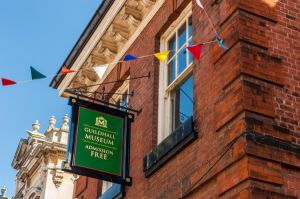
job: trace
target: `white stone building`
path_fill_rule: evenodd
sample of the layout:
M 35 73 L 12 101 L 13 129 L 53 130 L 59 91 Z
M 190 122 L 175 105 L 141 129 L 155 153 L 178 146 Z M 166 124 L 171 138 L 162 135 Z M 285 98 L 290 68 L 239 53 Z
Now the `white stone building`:
M 21 139 L 13 159 L 12 167 L 17 170 L 16 179 L 16 185 L 14 199 L 69 199 L 73 198 L 74 182 L 73 174 L 67 173 L 60 170 L 62 161 L 65 160 L 66 148 L 69 128 L 68 124 L 69 120 L 68 115 L 64 116 L 62 125 L 59 129 L 55 127 L 56 120 L 54 116 L 50 118 L 48 127 L 45 133 L 43 134 L 39 132 L 40 126 L 38 121 L 32 124 L 32 130 L 28 132 L 28 139 Z
M 2 186 L 4 187 L 0 189 L 2 190 L 0 190 L 1 191 L 0 195 L 0 199 L 10 199 L 10 198 L 6 196 L 6 192 L 7 190 L 6 186 Z

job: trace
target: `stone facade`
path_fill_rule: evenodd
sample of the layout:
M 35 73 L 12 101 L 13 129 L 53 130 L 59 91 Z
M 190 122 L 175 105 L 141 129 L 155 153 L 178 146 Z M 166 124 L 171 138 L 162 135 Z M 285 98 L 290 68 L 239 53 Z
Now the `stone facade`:
M 56 119 L 53 117 L 50 118 L 48 127 L 45 133 L 43 134 L 39 132 L 40 126 L 39 122 L 37 121 L 33 123 L 31 131 L 27 131 L 28 135 L 28 139 L 21 139 L 15 154 L 12 164 L 13 168 L 17 170 L 16 179 L 16 185 L 14 199 L 63 199 L 61 198 L 70 199 L 73 197 L 73 191 L 74 187 L 73 178 L 73 174 L 66 173 L 60 170 L 62 161 L 65 160 L 67 142 L 69 129 L 68 124 L 69 120 L 68 115 L 64 116 L 62 125 L 59 129 L 55 127 Z
M 229 48 L 226 52 L 215 42 L 204 46 L 200 61 L 194 61 L 192 66 L 194 81 L 194 127 L 198 138 L 170 156 L 150 174 L 146 175 L 145 157 L 157 147 L 159 123 L 159 96 L 160 62 L 153 57 L 147 57 L 140 61 L 122 63 L 121 67 L 112 64 L 103 79 L 90 80 L 94 75 L 89 78 L 79 73 L 53 80 L 52 86 L 58 89 L 62 96 L 69 96 L 67 89 L 78 86 L 109 82 L 129 77 L 137 77 L 151 72 L 151 77 L 147 80 L 129 81 L 129 89 L 135 93 L 129 100 L 129 106 L 141 110 L 136 116 L 132 126 L 130 175 L 133 179 L 133 186 L 124 188 L 125 198 L 159 198 L 204 198 L 284 198 L 295 199 L 300 197 L 300 59 L 299 55 L 300 25 L 300 0 L 201 0 L 224 42 Z M 97 27 L 106 33 L 100 34 L 96 28 L 75 57 L 66 59 L 67 67 L 77 69 L 87 66 L 92 55 L 98 58 L 96 43 L 100 44 L 105 35 L 112 31 L 113 20 L 107 22 L 107 18 L 117 20 L 124 7 L 135 18 L 140 19 L 134 28 L 126 24 L 126 31 L 132 33 L 119 40 L 111 36 L 114 45 L 121 41 L 123 47 L 114 49 L 115 54 L 108 62 L 120 61 L 127 53 L 139 56 L 152 54 L 161 51 L 161 37 L 186 8 L 191 5 L 193 30 L 193 44 L 214 40 L 214 34 L 204 12 L 199 8 L 194 0 L 129 0 L 127 1 L 116 1 L 107 7 Z M 80 176 L 77 184 L 76 197 L 85 199 L 96 198 L 101 194 L 101 181 Z M 89 88 L 89 91 L 99 90 L 114 93 L 121 84 L 116 83 Z M 147 1 L 154 13 L 141 14 L 146 7 Z M 156 165 L 162 161 L 157 159 Z M 109 101 L 109 95 L 104 97 Z M 136 11 L 139 18 L 134 15 Z M 117 4 L 120 8 L 116 9 Z

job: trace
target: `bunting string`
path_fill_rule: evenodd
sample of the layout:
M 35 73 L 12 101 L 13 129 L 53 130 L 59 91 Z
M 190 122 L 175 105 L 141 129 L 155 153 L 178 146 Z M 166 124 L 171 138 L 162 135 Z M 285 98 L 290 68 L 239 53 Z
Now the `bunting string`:
M 208 14 L 205 8 L 201 2 L 200 0 L 196 0 L 197 5 L 203 10 L 206 16 L 206 17 L 208 20 L 214 31 L 216 39 L 220 47 L 226 50 L 229 48 L 224 44 L 222 39 L 220 39 L 219 35 L 216 29 L 214 24 Z
M 217 34 L 217 31 L 214 24 L 213 23 L 211 19 L 205 9 L 203 9 L 205 14 L 208 19 L 208 20 L 212 27 L 215 33 L 216 32 Z
M 151 77 L 151 73 L 149 71 L 148 75 L 138 76 L 140 77 L 135 77 L 127 78 L 122 80 L 118 80 L 112 81 L 104 82 L 97 84 L 83 86 L 79 87 L 71 88 L 68 90 L 75 90 L 87 88 L 96 86 L 100 86 L 109 84 L 121 82 L 121 83 L 125 81 L 134 80 L 144 78 L 149 78 Z
M 123 60 L 118 61 L 105 64 L 98 65 L 90 68 L 87 68 L 75 70 L 64 67 L 62 67 L 60 72 L 54 75 L 51 75 L 47 76 L 43 74 L 36 69 L 34 67 L 30 66 L 31 78 L 31 80 L 19 81 L 17 82 L 13 80 L 6 78 L 0 78 L 1 80 L 2 86 L 10 86 L 10 85 L 26 83 L 36 80 L 53 77 L 64 75 L 66 75 L 70 73 L 76 73 L 83 70 L 94 70 L 99 77 L 101 79 L 102 79 L 108 68 L 110 64 L 111 65 L 132 61 L 139 59 L 141 59 L 153 56 L 162 62 L 165 62 L 170 52 L 177 51 L 175 50 L 167 50 L 167 51 L 146 55 L 141 56 L 137 56 L 130 54 L 125 55 Z M 195 59 L 199 61 L 201 56 L 202 49 L 204 45 L 209 44 L 216 42 L 218 42 L 218 43 L 221 48 L 228 49 L 223 43 L 223 42 L 219 37 L 217 33 L 215 33 L 216 37 L 216 39 L 211 41 L 204 42 L 197 44 L 184 47 L 186 49 L 190 52 Z M 101 84 L 97 84 L 85 86 L 84 87 L 90 87 L 102 85 L 103 83 Z M 131 78 L 130 79 L 120 80 L 117 81 L 125 81 L 134 79 L 136 78 Z M 116 83 L 116 81 L 112 81 L 114 82 L 106 82 L 109 83 Z M 83 88 L 83 87 L 79 87 L 77 88 L 73 88 L 76 89 Z M 148 75 L 142 77 L 146 77 L 150 76 L 150 74 Z

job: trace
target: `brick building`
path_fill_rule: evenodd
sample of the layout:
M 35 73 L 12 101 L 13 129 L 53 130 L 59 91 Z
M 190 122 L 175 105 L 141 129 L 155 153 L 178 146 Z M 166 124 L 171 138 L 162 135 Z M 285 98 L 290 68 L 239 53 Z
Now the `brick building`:
M 219 47 L 217 42 L 206 43 L 203 47 L 200 61 L 194 60 L 185 47 L 191 45 L 215 40 L 214 32 L 204 11 L 192 0 L 125 0 L 111 1 L 107 0 L 102 3 L 66 60 L 64 66 L 79 71 L 65 76 L 58 76 L 52 80 L 51 86 L 59 90 L 61 96 L 66 97 L 71 95 L 68 88 L 81 88 L 82 93 L 96 93 L 95 96 L 116 103 L 128 102 L 128 106 L 142 111 L 136 114 L 131 133 L 130 175 L 133 179 L 132 186 L 122 186 L 82 176 L 77 180 L 75 197 L 87 199 L 119 197 L 124 194 L 126 198 L 279 198 L 300 198 L 300 192 L 300 56 L 300 12 L 300 2 L 296 0 L 205 0 L 201 1 L 221 37 L 229 49 L 225 50 Z M 149 55 L 167 50 L 172 50 L 166 61 L 162 63 L 152 56 L 118 64 L 110 64 L 103 78 L 99 78 L 90 68 L 99 64 L 114 63 L 121 60 L 128 54 L 139 56 Z M 150 77 L 129 81 L 125 79 L 147 75 L 150 71 Z M 116 94 L 96 95 L 104 91 Z

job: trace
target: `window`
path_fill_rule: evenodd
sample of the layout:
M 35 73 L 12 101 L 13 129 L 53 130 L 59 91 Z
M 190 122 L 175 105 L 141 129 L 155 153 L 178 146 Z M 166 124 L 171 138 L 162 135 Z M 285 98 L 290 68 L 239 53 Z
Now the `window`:
M 172 125 L 171 123 L 172 128 L 172 132 L 173 131 L 185 122 L 189 117 L 193 116 L 193 80 L 192 76 L 190 76 L 185 80 L 172 91 L 171 96 L 171 104 L 172 113 L 171 111 L 172 119 L 171 117 Z
M 161 39 L 161 51 L 171 50 L 166 63 L 161 63 L 160 69 L 159 88 L 159 99 L 158 132 L 158 143 L 162 142 L 168 135 L 174 131 L 193 115 L 194 102 L 193 91 L 193 84 L 192 67 L 193 57 L 188 51 L 186 47 L 192 44 L 192 27 L 191 6 L 191 2 L 177 19 L 164 34 Z
M 111 183 L 111 185 L 108 189 L 104 191 L 102 189 L 102 195 L 97 199 L 115 199 L 122 198 L 123 194 L 124 187 L 122 185 L 114 183 Z M 103 183 L 105 182 L 104 180 Z
M 117 89 L 117 90 L 113 96 L 111 97 L 110 102 L 111 103 L 119 105 L 123 107 L 128 107 L 129 99 L 129 88 L 128 81 L 125 81 L 119 89 Z M 125 110 L 125 109 L 120 108 L 120 110 L 126 111 Z
M 100 195 L 102 195 L 110 188 L 111 188 L 113 183 L 108 181 L 102 181 L 102 194 Z
M 123 90 L 119 91 L 121 93 L 117 93 L 119 96 L 116 102 L 116 104 L 120 105 L 120 106 L 124 107 L 128 107 L 129 99 L 129 91 L 128 87 L 124 87 L 126 88 L 123 88 Z M 125 109 L 123 108 L 121 108 L 119 109 L 125 111 Z
M 190 4 L 183 10 L 178 18 L 161 37 L 161 52 L 168 50 L 171 50 L 166 63 L 161 63 L 159 69 L 158 125 L 158 144 L 143 158 L 143 168 L 145 176 L 149 177 L 159 169 L 183 149 L 197 138 L 197 134 L 194 130 L 193 114 L 194 110 L 193 82 L 192 69 L 192 65 L 193 59 L 191 54 L 187 51 L 186 47 L 192 44 L 192 20 L 191 16 L 192 10 L 192 3 L 188 3 Z
M 170 85 L 175 79 L 179 77 L 186 68 L 190 65 L 191 65 L 193 59 L 191 55 L 186 49 L 187 46 L 192 44 L 192 21 L 191 16 L 184 20 L 184 21 L 182 25 L 174 32 L 172 37 L 168 40 L 167 45 L 167 50 L 171 51 L 169 55 L 167 64 L 168 68 L 168 85 Z

